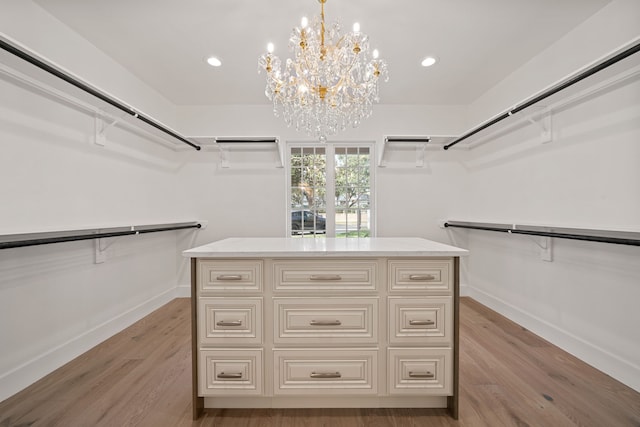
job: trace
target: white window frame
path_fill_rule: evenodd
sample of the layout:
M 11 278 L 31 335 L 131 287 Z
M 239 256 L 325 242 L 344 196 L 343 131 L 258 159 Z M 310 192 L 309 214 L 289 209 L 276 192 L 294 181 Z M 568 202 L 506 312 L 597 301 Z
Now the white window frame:
M 368 141 L 348 142 L 344 141 L 332 142 L 298 141 L 287 141 L 285 148 L 285 160 L 286 178 L 285 182 L 286 202 L 286 215 L 285 219 L 286 223 L 286 237 L 292 237 L 291 222 L 291 148 L 317 147 L 321 147 L 325 148 L 326 161 L 326 197 L 331 200 L 326 200 L 326 206 L 327 210 L 326 219 L 326 233 L 324 236 L 330 238 L 335 238 L 335 207 L 333 200 L 335 193 L 335 148 L 340 147 L 365 147 L 369 148 L 370 158 L 369 168 L 370 186 L 370 199 L 369 204 L 370 226 L 370 236 L 373 237 L 377 234 L 376 212 L 377 208 L 375 186 L 376 188 L 376 163 L 377 155 L 375 142 Z

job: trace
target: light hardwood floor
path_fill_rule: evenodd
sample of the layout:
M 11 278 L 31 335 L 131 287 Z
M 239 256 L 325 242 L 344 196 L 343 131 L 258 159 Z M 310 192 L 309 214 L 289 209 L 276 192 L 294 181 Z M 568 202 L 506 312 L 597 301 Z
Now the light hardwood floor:
M 190 303 L 188 299 L 175 300 L 9 399 L 0 404 L 0 427 L 35 426 L 87 427 L 92 426 L 200 426 L 311 427 L 492 426 L 580 426 L 611 427 L 640 426 L 640 394 L 612 379 L 469 298 L 462 298 L 460 314 L 461 339 L 460 384 L 460 420 L 454 421 L 442 410 L 390 409 L 299 409 L 214 410 L 195 421 L 191 419 Z

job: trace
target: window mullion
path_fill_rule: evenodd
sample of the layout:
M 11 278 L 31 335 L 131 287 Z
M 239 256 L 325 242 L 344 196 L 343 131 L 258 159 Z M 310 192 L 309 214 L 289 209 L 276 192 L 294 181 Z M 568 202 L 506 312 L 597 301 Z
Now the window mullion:
M 327 237 L 335 237 L 336 233 L 335 210 L 335 148 L 333 144 L 327 144 L 326 149 L 326 234 Z

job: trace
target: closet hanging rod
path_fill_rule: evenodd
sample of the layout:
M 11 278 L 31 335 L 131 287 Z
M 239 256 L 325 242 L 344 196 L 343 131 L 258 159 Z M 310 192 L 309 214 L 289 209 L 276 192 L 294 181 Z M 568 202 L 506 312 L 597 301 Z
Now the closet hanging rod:
M 509 233 L 514 234 L 531 235 L 547 237 L 551 237 L 574 240 L 588 241 L 635 246 L 640 246 L 640 232 L 624 232 L 601 230 L 589 230 L 575 229 L 560 227 L 546 227 L 519 225 L 494 224 L 467 222 L 448 221 L 444 223 L 444 228 L 458 228 Z M 565 230 L 569 232 L 548 231 L 540 230 L 544 228 Z M 587 233 L 582 234 L 583 231 L 600 232 L 604 235 L 587 234 Z M 625 237 L 617 237 L 614 235 L 632 235 L 637 238 Z
M 453 146 L 491 126 L 563 90 L 573 85 L 598 72 L 603 70 L 640 51 L 640 42 L 615 55 L 612 57 L 597 64 L 557 85 L 503 113 L 483 124 L 469 131 L 443 147 L 446 150 Z
M 125 227 L 118 227 L 50 232 L 8 235 L 0 236 L 0 249 L 6 249 L 49 244 L 103 238 L 124 236 L 178 230 L 195 228 L 198 229 L 202 227 L 201 223 L 193 222 L 186 223 L 178 223 L 155 225 L 149 225 Z
M 37 58 L 24 50 L 5 41 L 0 38 L 0 47 L 6 51 L 49 73 L 62 80 L 80 89 L 139 120 L 176 139 L 185 144 L 186 144 L 198 150 L 202 148 L 184 137 L 150 118 L 140 114 L 132 108 L 110 97 L 88 85 L 53 66 Z

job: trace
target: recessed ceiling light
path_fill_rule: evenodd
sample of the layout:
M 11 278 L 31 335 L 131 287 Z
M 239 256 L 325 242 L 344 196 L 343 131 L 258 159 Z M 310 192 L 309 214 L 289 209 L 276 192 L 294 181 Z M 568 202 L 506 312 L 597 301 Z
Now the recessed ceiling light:
M 421 63 L 421 65 L 424 67 L 428 67 L 434 65 L 437 61 L 438 60 L 434 57 L 425 57 Z
M 214 67 L 218 67 L 222 65 L 222 63 L 220 59 L 216 57 L 212 56 L 207 58 L 206 57 L 206 62 L 210 65 Z

